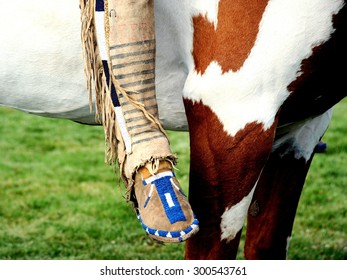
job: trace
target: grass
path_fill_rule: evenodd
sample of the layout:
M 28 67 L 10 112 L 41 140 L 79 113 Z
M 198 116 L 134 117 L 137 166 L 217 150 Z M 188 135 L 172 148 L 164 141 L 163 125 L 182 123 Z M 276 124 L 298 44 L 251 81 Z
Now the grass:
M 120 185 L 112 166 L 104 165 L 104 149 L 103 132 L 101 127 L 80 125 L 67 120 L 49 119 L 26 114 L 12 109 L 0 108 L 0 179 L 0 259 L 172 259 L 183 259 L 184 244 L 174 244 L 160 245 L 149 240 L 138 223 L 131 205 L 124 202 L 124 187 Z M 290 259 L 347 259 L 347 191 L 346 187 L 347 183 L 347 99 L 336 106 L 331 125 L 324 139 L 328 145 L 328 151 L 315 157 L 301 198 L 288 257 Z M 169 132 L 174 152 L 179 156 L 179 162 L 177 174 L 183 186 L 188 186 L 189 158 L 189 141 L 188 134 L 183 132 Z M 242 249 L 238 257 L 242 259 Z
M 302 195 L 297 213 L 297 217 L 294 225 L 293 238 L 290 246 L 289 257 L 293 259 L 347 259 L 347 149 L 347 99 L 345 99 L 335 107 L 331 124 L 323 139 L 328 145 L 327 153 L 315 155 L 313 162 L 310 169 Z

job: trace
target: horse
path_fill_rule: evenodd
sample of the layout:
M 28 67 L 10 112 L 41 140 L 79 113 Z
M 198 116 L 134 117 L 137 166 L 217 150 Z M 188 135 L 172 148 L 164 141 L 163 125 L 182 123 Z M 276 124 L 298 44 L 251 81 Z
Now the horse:
M 186 242 L 185 259 L 236 259 L 242 229 L 247 218 L 245 253 L 246 259 L 285 259 L 300 196 L 314 153 L 314 148 L 328 128 L 333 106 L 346 96 L 343 87 L 343 73 L 340 69 L 345 65 L 346 5 L 344 0 L 267 0 L 244 1 L 240 0 L 180 1 L 156 0 L 155 14 L 157 45 L 156 60 L 156 88 L 160 119 L 167 130 L 190 130 L 190 163 L 189 200 L 200 223 L 200 231 Z M 1 4 L 0 14 L 2 39 L 0 45 L 0 104 L 40 116 L 67 119 L 90 125 L 101 125 L 95 120 L 94 98 L 89 96 L 86 84 L 80 37 L 80 12 L 77 0 L 46 1 L 40 0 L 29 2 L 14 0 Z M 7 11 L 15 11 L 15 17 Z

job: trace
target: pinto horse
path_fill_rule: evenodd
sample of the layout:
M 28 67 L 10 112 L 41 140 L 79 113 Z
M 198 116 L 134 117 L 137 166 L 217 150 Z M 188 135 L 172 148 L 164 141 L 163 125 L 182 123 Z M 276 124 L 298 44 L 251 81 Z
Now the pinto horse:
M 160 117 L 166 129 L 187 130 L 189 126 L 191 149 L 189 199 L 200 223 L 200 232 L 186 242 L 185 259 L 234 259 L 236 255 L 243 226 L 247 218 L 245 253 L 247 259 L 285 259 L 288 245 L 301 192 L 314 152 L 314 148 L 326 130 L 330 121 L 332 107 L 345 97 L 342 67 L 346 65 L 346 8 L 344 0 L 214 0 L 204 1 L 176 0 L 157 0 L 155 4 L 157 42 L 156 85 Z M 0 4 L 0 28 L 2 36 L 0 47 L 0 104 L 42 116 L 70 119 L 85 124 L 95 124 L 95 112 L 90 112 L 82 59 L 78 0 L 43 1 L 30 1 L 13 0 Z M 15 11 L 15 17 L 7 11 Z

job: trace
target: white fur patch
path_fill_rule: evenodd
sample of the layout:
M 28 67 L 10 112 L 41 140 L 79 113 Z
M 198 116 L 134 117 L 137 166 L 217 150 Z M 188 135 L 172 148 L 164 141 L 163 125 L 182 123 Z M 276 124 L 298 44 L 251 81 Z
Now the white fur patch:
M 207 1 L 195 0 L 196 1 L 192 1 L 192 8 L 193 6 L 192 14 L 195 15 L 201 14 L 205 16 L 210 22 L 214 23 L 215 28 L 217 27 L 218 21 L 218 12 L 219 4 L 220 0 L 211 0 Z
M 38 0 L 32 1 L 13 0 L 9 1 L 1 1 L 0 10 L 0 32 L 1 36 L 0 49 L 0 105 L 9 106 L 40 115 L 53 117 L 68 118 L 83 122 L 87 120 L 95 124 L 95 117 L 89 112 L 89 96 L 87 91 L 81 43 L 81 33 L 80 12 L 78 1 L 64 0 L 54 1 Z
M 290 94 L 287 88 L 290 83 L 300 75 L 302 60 L 309 57 L 312 53 L 312 48 L 328 40 L 333 32 L 331 16 L 340 10 L 344 2 L 340 0 L 323 1 L 317 0 L 270 0 L 260 23 L 259 32 L 255 44 L 243 66 L 236 72 L 230 71 L 223 74 L 220 65 L 215 61 L 211 62 L 203 75 L 196 72 L 193 65 L 189 65 L 189 72 L 183 93 L 184 97 L 196 102 L 200 101 L 211 108 L 221 121 L 226 131 L 233 136 L 248 123 L 253 122 L 262 123 L 267 130 L 273 123 L 274 118 L 280 106 Z
M 256 44 L 244 66 L 237 73 L 226 73 L 223 77 L 219 66 L 215 61 L 202 78 L 194 72 L 194 63 L 192 55 L 193 35 L 192 16 L 199 14 L 206 15 L 208 20 L 218 26 L 218 14 L 219 0 L 182 0 L 178 1 L 166 0 L 155 0 L 155 9 L 157 41 L 156 74 L 156 90 L 160 117 L 166 128 L 175 130 L 188 129 L 182 98 L 182 92 L 193 101 L 201 101 L 215 112 L 223 123 L 226 130 L 232 135 L 247 122 L 256 120 L 269 126 L 272 122 L 275 111 L 288 94 L 286 88 L 289 82 L 300 73 L 300 60 L 310 54 L 312 46 L 326 40 L 333 30 L 331 23 L 326 24 L 332 14 L 337 12 L 343 4 L 343 0 L 270 0 L 262 21 Z M 0 16 L 1 51 L 0 56 L 0 104 L 44 116 L 75 119 L 82 122 L 95 123 L 95 116 L 89 112 L 89 104 L 80 37 L 80 11 L 77 1 L 66 0 L 54 1 L 37 0 L 33 1 L 12 0 L 1 3 Z M 16 11 L 14 15 L 7 11 Z M 214 98 L 215 93 L 219 98 Z
M 221 223 L 221 240 L 225 240 L 229 242 L 234 239 L 238 232 L 242 229 L 247 213 L 250 204 L 252 199 L 255 188 L 255 186 L 247 196 L 246 196 L 237 204 L 228 209 L 223 213 Z
M 330 109 L 325 113 L 313 119 L 309 119 L 304 123 L 298 123 L 294 124 L 294 128 L 290 126 L 288 128 L 284 127 L 278 128 L 284 130 L 288 129 L 290 131 L 284 134 L 281 138 L 277 139 L 273 145 L 273 151 L 277 150 L 278 148 L 282 146 L 286 143 L 290 143 L 289 150 L 284 151 L 281 156 L 283 156 L 290 152 L 294 152 L 295 158 L 298 159 L 303 158 L 307 161 L 309 160 L 312 154 L 315 147 L 327 129 L 329 125 L 332 115 L 333 109 Z

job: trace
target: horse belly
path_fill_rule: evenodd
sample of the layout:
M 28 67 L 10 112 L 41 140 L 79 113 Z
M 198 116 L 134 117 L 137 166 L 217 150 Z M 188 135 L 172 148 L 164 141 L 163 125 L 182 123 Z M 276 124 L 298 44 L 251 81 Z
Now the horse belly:
M 95 124 L 95 112 L 90 112 L 89 101 L 83 62 L 80 29 L 80 12 L 78 1 L 62 0 L 48 2 L 44 0 L 30 1 L 12 0 L 0 4 L 0 32 L 2 36 L 0 43 L 0 105 L 14 108 L 45 117 L 51 117 L 69 119 L 88 124 Z M 172 49 L 177 49 L 172 33 L 160 28 L 158 37 L 156 77 L 157 95 L 160 117 L 166 129 L 179 130 L 187 130 L 187 123 L 182 98 L 182 90 L 186 75 L 181 62 L 177 63 L 177 56 L 171 54 Z M 166 27 L 168 23 L 162 15 L 165 8 L 171 17 L 172 11 L 167 8 L 169 1 L 156 1 L 156 11 L 158 15 L 157 26 Z
M 43 0 L 29 1 L 11 0 L 0 4 L 0 32 L 2 36 L 0 44 L 0 104 L 43 116 L 50 117 L 66 118 L 85 121 L 93 123 L 95 118 L 89 111 L 89 99 L 86 87 L 86 81 L 83 68 L 83 63 L 80 40 L 80 14 L 78 2 L 68 0 L 47 2 Z
M 155 3 L 156 43 L 157 41 L 156 60 L 156 89 L 159 112 L 160 119 L 164 124 L 164 128 L 172 130 L 188 130 L 188 126 L 182 96 L 183 90 L 189 70 L 191 62 L 191 41 L 192 27 L 188 1 L 183 1 L 157 0 Z

